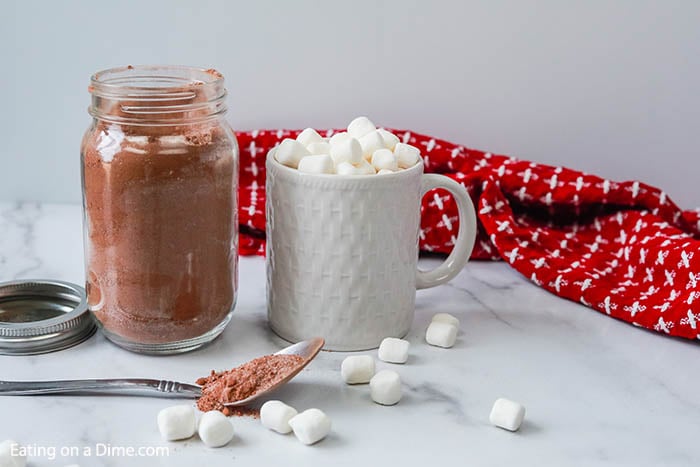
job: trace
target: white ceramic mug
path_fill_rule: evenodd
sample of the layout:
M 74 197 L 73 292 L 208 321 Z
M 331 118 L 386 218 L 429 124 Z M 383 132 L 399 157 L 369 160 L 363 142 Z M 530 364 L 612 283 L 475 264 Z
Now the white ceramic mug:
M 377 347 L 384 337 L 405 337 L 413 321 L 416 290 L 441 284 L 455 277 L 469 259 L 476 235 L 476 218 L 473 205 L 464 187 L 444 175 L 424 174 L 422 161 L 413 167 L 393 174 L 353 176 L 302 173 L 276 162 L 271 150 L 267 157 L 266 204 L 267 228 L 267 288 L 268 320 L 273 331 L 286 340 L 295 342 L 314 336 L 325 337 L 327 350 L 363 350 Z M 459 212 L 459 230 L 453 250 L 441 265 L 430 271 L 417 270 L 421 197 L 433 188 L 444 188 L 454 196 Z

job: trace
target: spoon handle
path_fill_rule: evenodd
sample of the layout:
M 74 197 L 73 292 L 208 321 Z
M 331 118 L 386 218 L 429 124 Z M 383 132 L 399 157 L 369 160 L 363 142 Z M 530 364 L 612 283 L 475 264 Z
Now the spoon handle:
M 40 381 L 0 381 L 0 395 L 35 395 L 58 394 L 106 394 L 135 395 L 170 398 L 197 398 L 201 396 L 201 386 L 164 380 L 130 378 L 132 379 L 96 379 L 74 380 Z

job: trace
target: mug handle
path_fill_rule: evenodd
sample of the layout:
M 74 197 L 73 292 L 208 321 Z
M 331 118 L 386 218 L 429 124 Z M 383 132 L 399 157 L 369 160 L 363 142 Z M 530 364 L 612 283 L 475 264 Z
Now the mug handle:
M 474 246 L 476 235 L 476 216 L 473 204 L 466 190 L 463 186 L 446 176 L 434 174 L 423 174 L 421 185 L 421 199 L 429 191 L 436 188 L 444 189 L 451 193 L 457 204 L 459 219 L 459 230 L 454 247 L 444 262 L 433 270 L 427 271 L 417 270 L 416 281 L 417 290 L 433 287 L 444 283 L 455 277 L 468 261 Z

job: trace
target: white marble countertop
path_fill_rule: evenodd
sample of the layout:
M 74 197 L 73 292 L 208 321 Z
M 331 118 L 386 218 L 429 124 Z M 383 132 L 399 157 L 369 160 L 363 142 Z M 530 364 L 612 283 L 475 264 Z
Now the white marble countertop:
M 0 439 L 12 438 L 36 448 L 91 447 L 93 456 L 32 456 L 30 466 L 63 466 L 77 461 L 81 466 L 232 465 L 257 466 L 305 465 L 428 465 L 438 462 L 448 465 L 500 466 L 505 465 L 696 465 L 700 464 L 700 348 L 697 343 L 667 338 L 621 323 L 540 290 L 503 263 L 470 263 L 451 284 L 417 293 L 416 321 L 407 339 L 412 342 L 410 361 L 405 365 L 379 364 L 398 369 L 405 384 L 403 400 L 395 407 L 381 407 L 370 402 L 367 386 L 346 387 L 340 380 L 339 365 L 346 354 L 323 352 L 314 363 L 276 396 L 301 409 L 318 406 L 333 419 L 333 434 L 316 446 L 306 447 L 293 438 L 267 431 L 254 419 L 234 419 L 236 439 L 224 449 L 207 449 L 198 439 L 170 444 L 161 441 L 155 423 L 156 412 L 174 401 L 148 398 L 68 396 L 58 397 L 0 397 Z M 205 349 L 181 356 L 152 357 L 133 354 L 115 347 L 98 334 L 77 347 L 57 353 L 28 357 L 0 356 L 1 380 L 113 377 L 152 377 L 191 381 L 213 369 L 231 368 L 253 357 L 273 352 L 285 344 L 266 328 L 264 264 L 262 258 L 241 258 L 239 300 L 234 318 L 222 337 Z M 83 283 L 83 263 L 80 207 L 67 205 L 0 204 L 0 281 L 21 278 L 51 278 Z M 430 347 L 423 341 L 425 327 L 434 312 L 449 312 L 461 318 L 462 330 L 455 348 L 447 350 Z M 527 408 L 526 420 L 519 432 L 511 433 L 489 426 L 488 415 L 493 401 L 501 395 L 522 402 Z M 168 446 L 168 457 L 96 457 L 97 443 L 114 447 Z

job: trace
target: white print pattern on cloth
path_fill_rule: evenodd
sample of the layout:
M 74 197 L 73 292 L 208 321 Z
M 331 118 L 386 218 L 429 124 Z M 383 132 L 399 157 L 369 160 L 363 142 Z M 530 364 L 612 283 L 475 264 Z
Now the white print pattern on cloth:
M 476 259 L 503 259 L 534 283 L 560 296 L 583 304 L 618 319 L 665 334 L 697 340 L 700 309 L 700 243 L 700 211 L 680 211 L 664 191 L 636 182 L 617 182 L 561 167 L 553 167 L 472 149 L 411 131 L 390 129 L 404 142 L 420 148 L 423 153 L 426 171 L 448 175 L 466 187 L 479 209 L 479 233 L 472 257 Z M 264 155 L 284 137 L 296 137 L 298 131 L 280 130 L 257 130 L 237 133 L 241 152 L 241 172 L 239 215 L 241 227 L 240 250 L 242 254 L 264 254 L 264 186 L 265 182 Z M 422 251 L 449 253 L 458 224 L 455 202 L 442 191 L 427 193 L 422 204 L 422 220 L 419 239 Z M 333 129 L 320 134 L 333 135 Z

